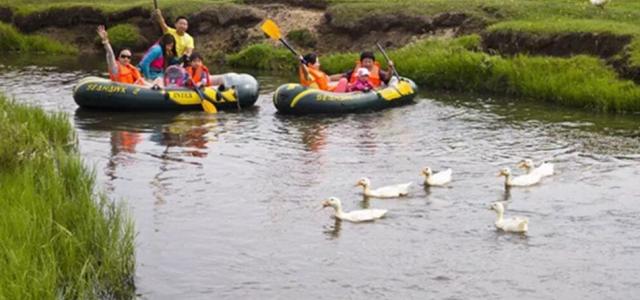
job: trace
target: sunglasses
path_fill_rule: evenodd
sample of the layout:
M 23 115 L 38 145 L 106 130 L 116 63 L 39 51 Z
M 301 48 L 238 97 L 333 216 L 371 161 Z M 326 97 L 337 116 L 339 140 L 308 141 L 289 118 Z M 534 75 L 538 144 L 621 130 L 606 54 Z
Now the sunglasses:
M 122 54 L 118 57 L 125 59 L 131 59 L 131 55 L 122 55 Z

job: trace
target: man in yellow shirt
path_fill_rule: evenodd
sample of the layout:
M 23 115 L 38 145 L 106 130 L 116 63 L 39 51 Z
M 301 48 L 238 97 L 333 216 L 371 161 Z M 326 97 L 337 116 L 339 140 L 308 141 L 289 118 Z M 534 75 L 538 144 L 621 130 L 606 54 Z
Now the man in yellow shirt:
M 156 9 L 155 12 L 156 20 L 161 27 L 163 33 L 168 33 L 174 36 L 176 43 L 176 51 L 178 57 L 183 57 L 183 55 L 190 56 L 194 49 L 194 41 L 192 37 L 186 32 L 188 29 L 188 20 L 183 16 L 178 16 L 174 24 L 175 28 L 172 28 L 167 25 L 161 13 L 160 9 Z

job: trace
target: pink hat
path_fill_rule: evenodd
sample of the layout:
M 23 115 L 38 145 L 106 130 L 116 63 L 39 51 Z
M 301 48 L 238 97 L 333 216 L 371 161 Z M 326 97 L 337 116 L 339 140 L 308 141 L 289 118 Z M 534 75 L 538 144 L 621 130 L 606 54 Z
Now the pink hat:
M 358 70 L 357 68 L 357 73 L 356 73 L 358 77 L 363 76 L 368 76 L 370 73 L 368 69 L 366 68 L 359 68 Z

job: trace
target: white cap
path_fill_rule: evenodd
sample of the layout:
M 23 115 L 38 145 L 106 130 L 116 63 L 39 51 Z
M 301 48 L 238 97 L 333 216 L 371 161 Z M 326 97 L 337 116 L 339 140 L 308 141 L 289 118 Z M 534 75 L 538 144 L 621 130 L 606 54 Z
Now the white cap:
M 368 76 L 370 73 L 368 69 L 366 68 L 360 68 L 358 69 L 357 70 L 357 75 L 358 77 L 363 76 Z

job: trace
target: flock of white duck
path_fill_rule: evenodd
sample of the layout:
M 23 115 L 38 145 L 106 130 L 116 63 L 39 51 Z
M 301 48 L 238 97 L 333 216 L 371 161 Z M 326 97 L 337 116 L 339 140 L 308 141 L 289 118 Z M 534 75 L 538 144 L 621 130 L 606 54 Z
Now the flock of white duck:
M 516 186 L 521 187 L 534 185 L 540 182 L 543 177 L 554 175 L 554 165 L 546 162 L 537 167 L 531 159 L 525 159 L 518 163 L 517 167 L 527 170 L 525 174 L 514 177 L 509 168 L 502 168 L 497 176 L 505 176 L 505 186 L 508 187 Z M 367 209 L 345 212 L 342 207 L 341 200 L 335 197 L 330 197 L 322 202 L 323 207 L 332 207 L 335 211 L 335 217 L 341 220 L 353 222 L 361 222 L 372 221 L 383 217 L 388 211 L 384 209 Z M 363 194 L 368 197 L 377 198 L 394 198 L 408 195 L 412 182 L 382 187 L 375 189 L 371 189 L 371 181 L 367 178 L 363 178 L 358 181 L 356 185 L 363 188 Z M 497 215 L 496 221 L 494 223 L 496 228 L 508 232 L 527 233 L 529 220 L 525 217 L 515 216 L 508 218 L 504 218 L 504 213 L 505 209 L 502 203 L 498 202 L 491 203 L 490 209 L 495 211 Z M 448 169 L 435 173 L 428 167 L 422 170 L 421 175 L 425 177 L 424 181 L 424 185 L 429 186 L 444 186 L 452 181 L 452 170 Z

